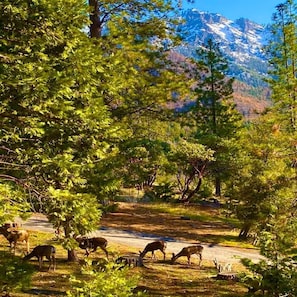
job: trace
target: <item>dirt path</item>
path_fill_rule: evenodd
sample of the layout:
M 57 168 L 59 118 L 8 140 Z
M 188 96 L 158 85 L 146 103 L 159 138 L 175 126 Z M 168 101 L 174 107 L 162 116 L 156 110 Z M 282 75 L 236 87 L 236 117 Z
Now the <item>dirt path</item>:
M 249 258 L 255 261 L 257 261 L 262 258 L 256 250 L 248 249 L 242 249 L 217 245 L 209 245 L 205 243 L 204 245 L 203 258 L 211 261 L 216 258 L 221 262 L 230 263 L 235 263 L 239 262 L 240 258 Z M 120 230 L 113 228 L 106 228 L 102 227 L 100 230 L 92 232 L 91 235 L 102 236 L 111 242 L 121 244 L 135 248 L 143 249 L 146 244 L 160 237 L 155 237 L 154 235 Z M 29 230 L 41 231 L 45 232 L 54 233 L 54 230 L 43 214 L 35 214 L 25 222 L 22 223 L 23 227 Z M 166 237 L 162 238 L 167 241 L 167 253 L 178 253 L 183 247 L 196 243 L 192 241 L 186 241 L 176 240 L 173 238 Z

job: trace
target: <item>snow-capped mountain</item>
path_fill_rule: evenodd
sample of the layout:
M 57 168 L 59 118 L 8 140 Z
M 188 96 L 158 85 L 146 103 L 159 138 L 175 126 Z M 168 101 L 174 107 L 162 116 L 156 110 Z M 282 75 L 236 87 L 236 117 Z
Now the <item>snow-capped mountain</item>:
M 227 58 L 229 62 L 230 74 L 239 80 L 257 86 L 262 86 L 266 85 L 262 82 L 263 76 L 267 76 L 267 56 L 262 48 L 267 44 L 269 37 L 269 28 L 253 22 L 247 19 L 242 18 L 232 21 L 219 14 L 198 11 L 197 9 L 182 10 L 181 17 L 185 22 L 178 27 L 179 33 L 183 39 L 183 44 L 176 49 L 181 55 L 195 57 L 196 49 L 206 43 L 209 38 L 211 38 L 220 45 L 220 49 Z

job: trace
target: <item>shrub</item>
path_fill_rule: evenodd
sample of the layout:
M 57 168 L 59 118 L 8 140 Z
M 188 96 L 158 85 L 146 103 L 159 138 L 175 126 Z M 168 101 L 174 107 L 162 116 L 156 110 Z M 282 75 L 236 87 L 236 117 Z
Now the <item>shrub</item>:
M 18 257 L 14 256 L 10 253 L 0 252 L 0 287 L 1 291 L 11 292 L 16 291 L 23 290 L 29 287 L 30 285 L 33 272 L 35 271 L 33 266 L 23 261 Z
M 143 292 L 134 293 L 134 289 L 136 288 L 138 280 L 135 276 L 128 276 L 128 268 L 123 268 L 117 264 L 110 262 L 105 265 L 100 269 L 93 266 L 88 262 L 85 266 L 82 267 L 82 273 L 80 279 L 76 277 L 71 277 L 72 290 L 67 292 L 67 297 L 81 297 L 85 296 L 96 297 L 121 297 L 140 296 L 144 296 Z

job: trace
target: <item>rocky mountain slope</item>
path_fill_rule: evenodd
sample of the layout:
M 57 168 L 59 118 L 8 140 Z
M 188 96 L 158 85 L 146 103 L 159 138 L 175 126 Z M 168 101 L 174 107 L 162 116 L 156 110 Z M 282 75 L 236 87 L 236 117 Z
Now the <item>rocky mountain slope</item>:
M 268 42 L 270 34 L 269 26 L 264 26 L 243 18 L 232 21 L 218 14 L 198 11 L 197 9 L 183 10 L 180 17 L 185 21 L 177 29 L 183 40 L 182 44 L 175 50 L 181 55 L 187 57 L 195 57 L 196 53 L 196 49 L 204 45 L 209 38 L 211 38 L 220 45 L 221 50 L 228 60 L 229 64 L 229 75 L 235 77 L 236 81 L 234 85 L 235 97 L 238 107 L 245 115 L 250 114 L 254 114 L 256 109 L 258 111 L 269 105 L 269 97 L 270 93 L 267 84 L 263 81 L 267 77 L 268 67 L 267 55 L 263 49 Z

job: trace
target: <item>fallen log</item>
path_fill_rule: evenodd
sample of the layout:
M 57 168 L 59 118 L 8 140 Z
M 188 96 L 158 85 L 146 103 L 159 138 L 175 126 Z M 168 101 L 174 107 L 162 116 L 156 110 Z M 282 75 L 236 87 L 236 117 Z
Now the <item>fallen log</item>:
M 238 281 L 238 277 L 236 273 L 230 272 L 221 272 L 217 274 L 216 279 L 221 280 L 227 280 Z

